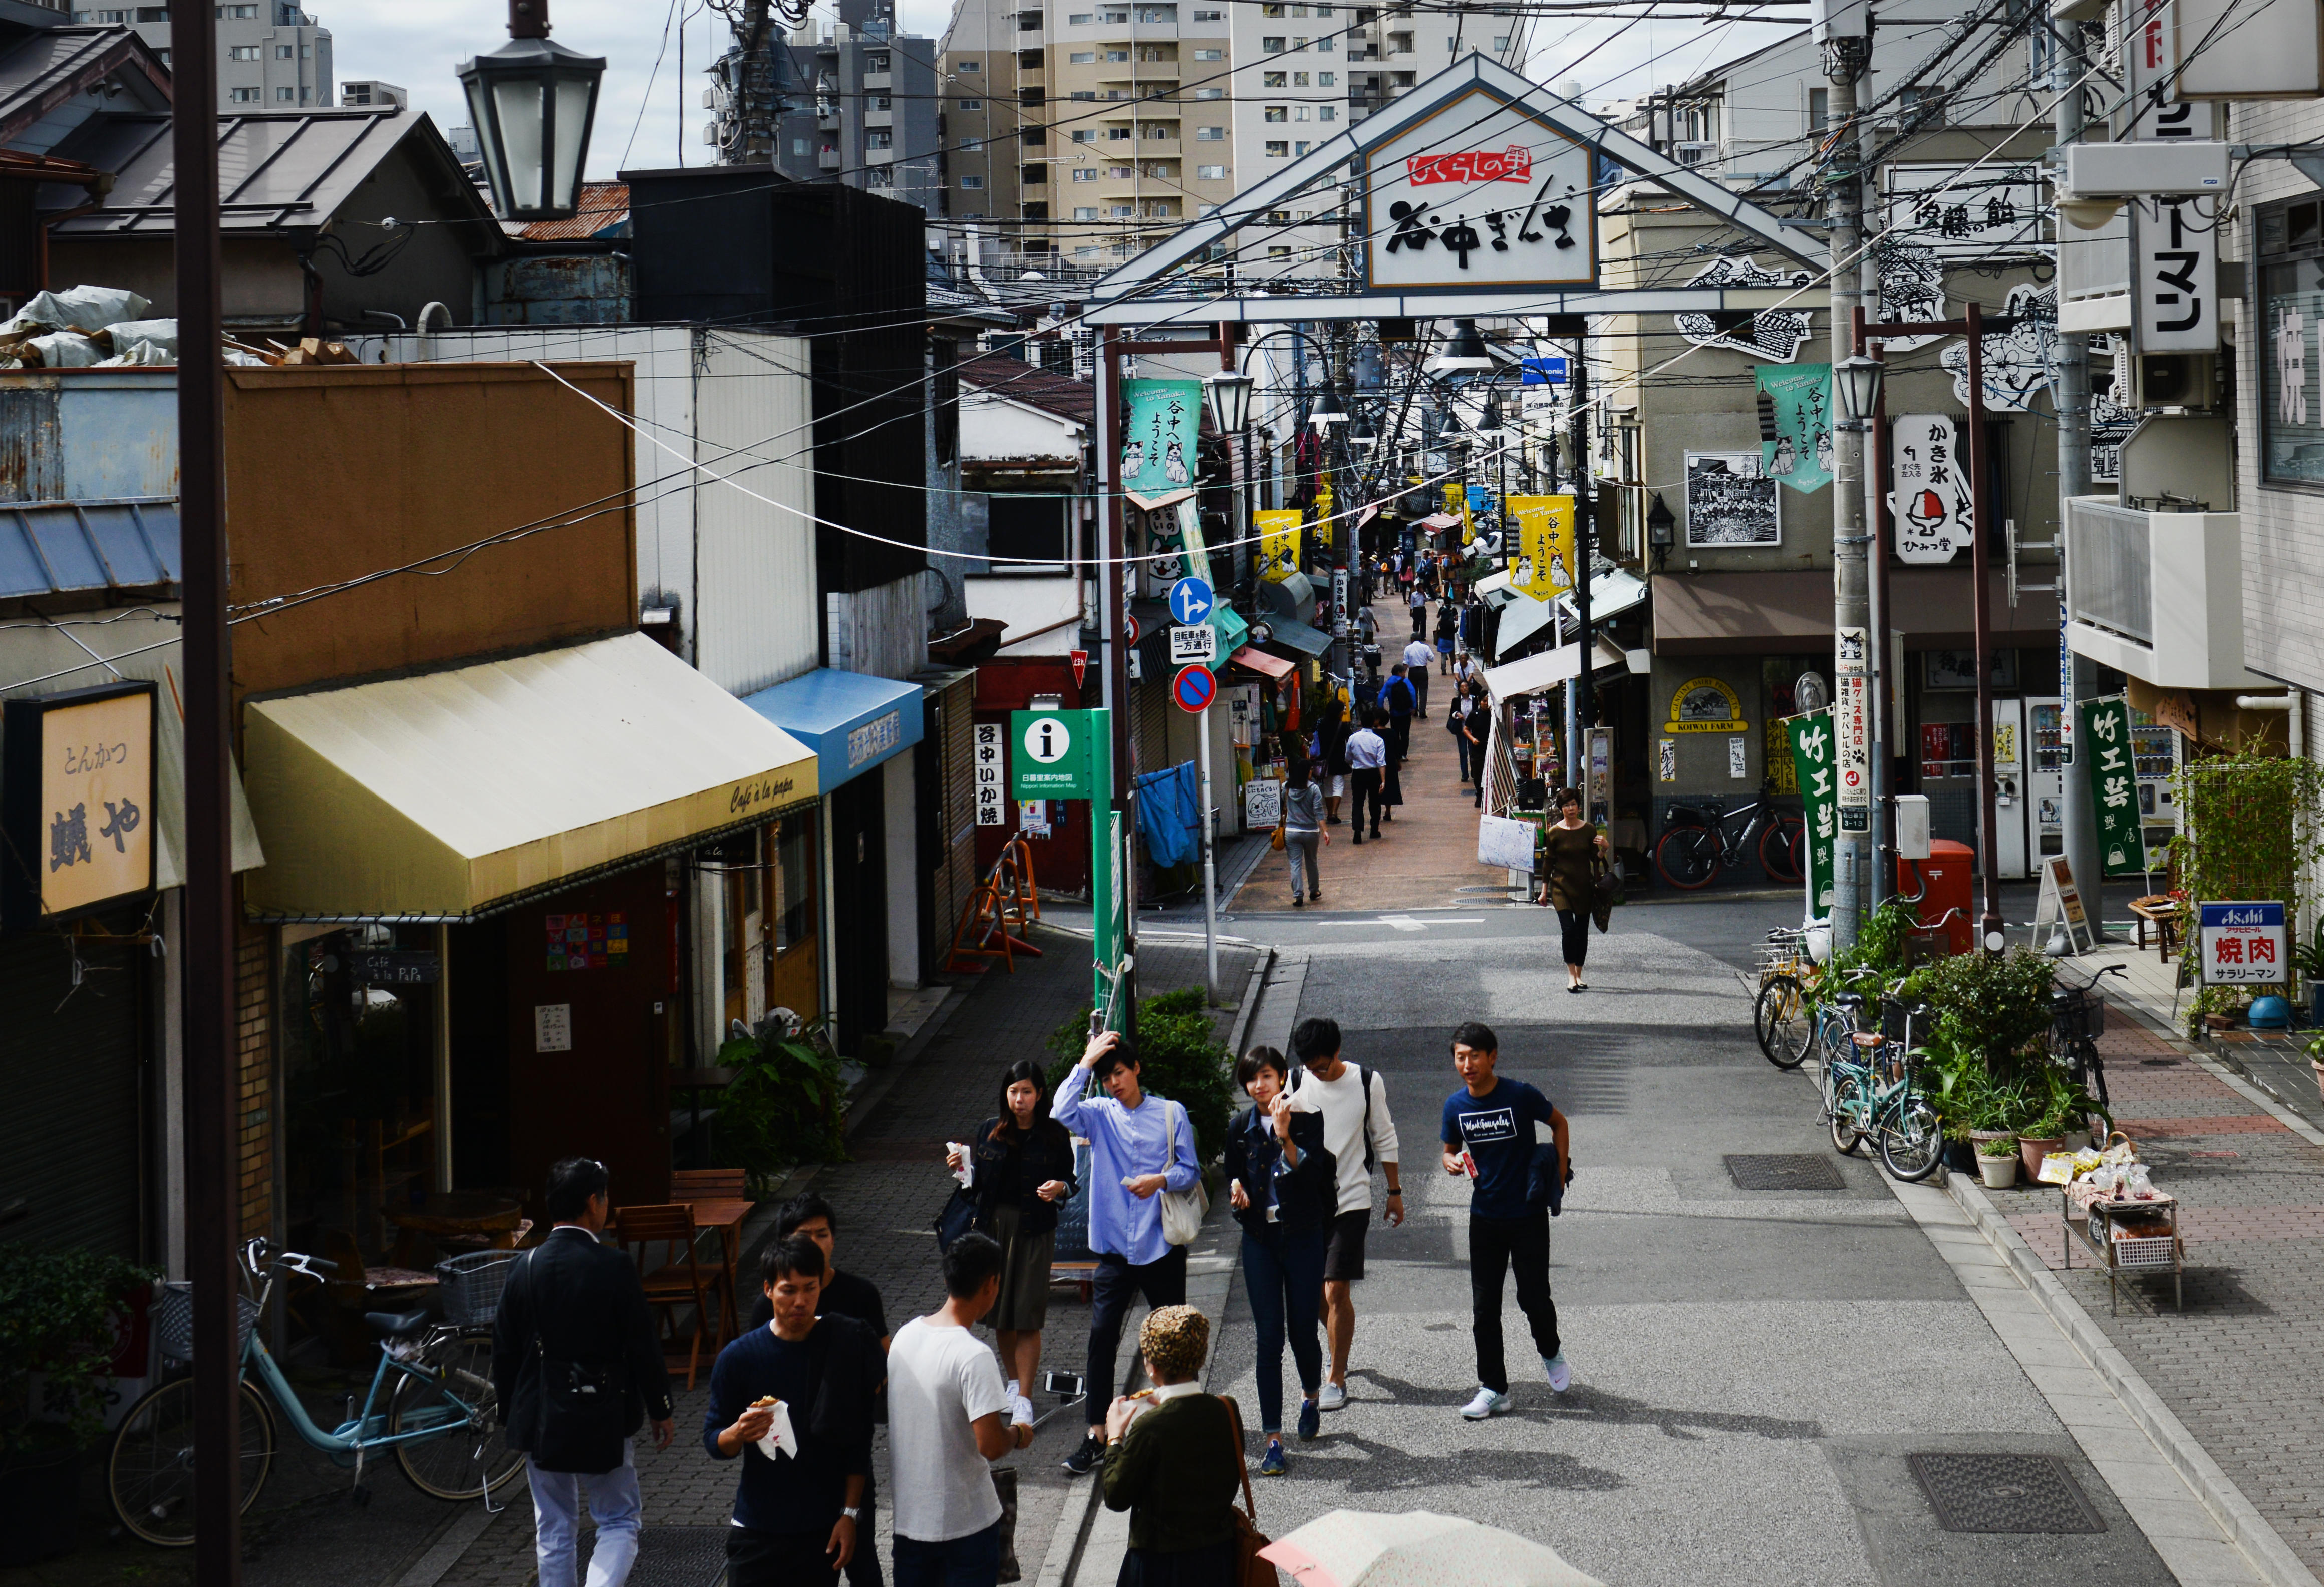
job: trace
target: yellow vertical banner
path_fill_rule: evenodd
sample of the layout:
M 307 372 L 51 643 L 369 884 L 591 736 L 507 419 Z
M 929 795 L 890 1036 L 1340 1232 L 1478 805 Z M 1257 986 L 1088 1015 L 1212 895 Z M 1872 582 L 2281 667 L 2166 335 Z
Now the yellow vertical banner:
M 1320 549 L 1330 549 L 1334 543 L 1334 525 L 1333 521 L 1334 497 L 1332 476 L 1328 470 L 1318 475 L 1315 485 L 1313 531 L 1314 543 Z
M 1259 575 L 1266 581 L 1280 582 L 1299 569 L 1302 512 L 1295 509 L 1259 511 L 1253 515 L 1260 538 Z
M 1517 527 L 1516 559 L 1511 566 L 1511 586 L 1536 599 L 1545 601 L 1572 591 L 1575 548 L 1575 499 L 1572 495 L 1513 496 L 1507 498 L 1507 508 Z

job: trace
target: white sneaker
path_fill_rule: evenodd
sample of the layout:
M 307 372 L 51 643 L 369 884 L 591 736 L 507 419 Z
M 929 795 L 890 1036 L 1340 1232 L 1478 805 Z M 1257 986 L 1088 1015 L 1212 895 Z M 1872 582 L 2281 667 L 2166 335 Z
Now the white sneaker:
M 1012 1422 L 1031 1426 L 1037 1423 L 1034 1407 L 1028 1397 L 1016 1395 L 1011 1397 Z
M 1335 1411 L 1344 1408 L 1348 1398 L 1347 1392 L 1344 1385 L 1327 1380 L 1321 1387 L 1318 1397 L 1318 1408 L 1323 1411 Z
M 1505 1413 L 1512 1408 L 1513 1402 L 1507 1393 L 1499 1393 L 1480 1386 L 1476 1395 L 1460 1412 L 1465 1419 L 1482 1421 L 1494 1415 Z
M 1570 1369 L 1561 1351 L 1555 1355 L 1542 1358 L 1549 1385 L 1554 1392 L 1563 1393 L 1570 1385 L 1571 1378 Z

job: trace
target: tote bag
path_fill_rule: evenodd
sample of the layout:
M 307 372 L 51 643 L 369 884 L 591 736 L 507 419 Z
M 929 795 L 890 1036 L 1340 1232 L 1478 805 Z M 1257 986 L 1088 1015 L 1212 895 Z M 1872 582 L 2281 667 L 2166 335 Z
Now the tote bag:
M 1207 1194 L 1199 1176 L 1187 1191 L 1162 1191 L 1161 1222 L 1166 1241 L 1172 1246 L 1186 1246 L 1197 1236 L 1209 1207 Z M 1166 1101 L 1166 1165 L 1175 1161 L 1175 1137 L 1181 1108 Z

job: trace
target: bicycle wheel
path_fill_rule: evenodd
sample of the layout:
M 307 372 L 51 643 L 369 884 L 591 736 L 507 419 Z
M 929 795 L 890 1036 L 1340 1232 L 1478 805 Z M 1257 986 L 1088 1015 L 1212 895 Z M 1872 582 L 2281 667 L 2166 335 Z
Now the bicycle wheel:
M 1932 1174 L 1942 1157 L 1941 1121 L 1935 1109 L 1917 1093 L 1905 1095 L 1884 1120 L 1878 1132 L 1881 1160 L 1890 1174 L 1903 1182 L 1919 1182 Z
M 1834 1084 L 1829 1114 L 1830 1135 L 1835 1149 L 1846 1156 L 1861 1156 L 1865 1143 L 1862 1129 L 1868 1111 L 1866 1093 L 1859 1079 L 1853 1075 L 1843 1075 Z
M 1708 829 L 1700 827 L 1676 827 L 1666 832 L 1656 846 L 1655 856 L 1656 869 L 1666 883 L 1681 890 L 1696 890 L 1709 884 L 1720 869 L 1717 839 Z
M 1796 1069 L 1806 1058 L 1812 1041 L 1812 1016 L 1804 1005 L 1798 981 L 1790 975 L 1776 975 L 1761 988 L 1755 1007 L 1755 1033 L 1764 1056 L 1780 1070 Z
M 192 1380 L 187 1379 L 167 1383 L 143 1397 L 124 1417 L 114 1438 L 107 1462 L 109 1497 L 115 1514 L 127 1529 L 143 1541 L 164 1547 L 185 1547 L 193 1544 L 194 1398 Z M 247 1512 L 269 1475 L 275 1442 L 274 1420 L 263 1397 L 246 1380 L 240 1383 L 240 1428 L 243 1454 L 241 1509 Z
M 1801 881 L 1805 853 L 1803 822 L 1797 817 L 1776 816 L 1758 842 L 1758 859 L 1764 872 L 1772 880 L 1786 884 Z
M 523 1470 L 524 1455 L 507 1447 L 491 1374 L 493 1335 L 490 1330 L 471 1328 L 429 1349 L 419 1363 L 430 1376 L 403 1375 L 392 1398 L 387 1424 L 391 1436 L 440 1426 L 442 1434 L 395 1443 L 395 1455 L 407 1478 L 422 1491 L 447 1500 L 471 1499 L 505 1485 Z

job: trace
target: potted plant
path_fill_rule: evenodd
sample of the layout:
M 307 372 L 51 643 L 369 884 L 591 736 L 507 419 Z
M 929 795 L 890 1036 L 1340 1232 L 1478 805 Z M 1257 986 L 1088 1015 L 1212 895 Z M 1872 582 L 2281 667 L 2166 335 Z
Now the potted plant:
M 2319 911 L 2315 931 L 2310 943 L 2304 946 L 2295 945 L 2291 952 L 2291 967 L 2307 983 L 2310 999 L 2310 1021 L 2312 1026 L 2324 1028 L 2324 911 Z
M 2018 1140 L 2020 1155 L 2029 1179 L 2038 1177 L 2043 1159 L 2048 1153 L 2062 1149 L 2067 1121 L 2062 1113 L 2048 1112 L 2030 1126 L 2020 1130 Z
M 77 1543 L 80 1453 L 100 1438 L 124 1298 L 158 1275 L 119 1258 L 82 1251 L 50 1250 L 14 1242 L 0 1244 L 0 1566 L 22 1566 L 69 1553 Z
M 721 1046 L 717 1060 L 733 1072 L 712 1124 L 713 1152 L 720 1166 L 745 1167 L 754 1187 L 763 1186 L 788 1167 L 808 1162 L 847 1161 L 843 1129 L 844 1113 L 840 1060 L 829 1043 L 829 1016 L 798 1024 L 771 1018 L 749 1034 L 735 1036 Z
M 1985 1187 L 1994 1189 L 2009 1188 L 2015 1183 L 2018 1168 L 2017 1143 L 2015 1137 L 2004 1133 L 1978 1141 L 1976 1146 L 1978 1170 Z
M 2310 1059 L 2320 1088 L 2324 1088 L 2324 1034 L 2320 1034 L 2309 1041 L 2303 1048 Z

